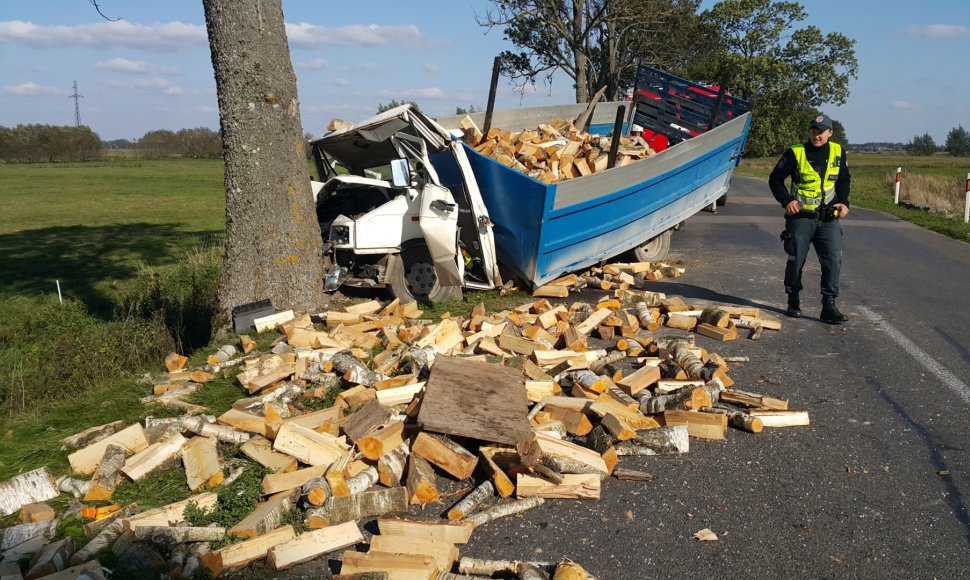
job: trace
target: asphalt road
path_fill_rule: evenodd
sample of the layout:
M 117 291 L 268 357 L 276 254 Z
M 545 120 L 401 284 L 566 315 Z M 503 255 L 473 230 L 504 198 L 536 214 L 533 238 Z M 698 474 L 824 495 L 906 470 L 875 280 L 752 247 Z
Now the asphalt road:
M 673 458 L 621 458 L 621 466 L 648 471 L 656 478 L 649 484 L 606 480 L 600 501 L 552 500 L 525 515 L 480 527 L 461 555 L 502 559 L 556 560 L 569 555 L 602 579 L 679 578 L 970 578 L 970 469 L 968 408 L 970 395 L 970 247 L 876 212 L 854 208 L 843 224 L 846 245 L 839 307 L 852 318 L 847 325 L 832 327 L 811 318 L 785 321 L 782 332 L 765 331 L 763 339 L 718 343 L 699 336 L 697 342 L 725 356 L 750 356 L 751 362 L 737 365 L 730 373 L 739 388 L 789 399 L 791 407 L 810 411 L 811 426 L 769 430 L 756 436 L 731 429 L 725 442 L 692 441 L 690 455 Z M 674 256 L 688 268 L 685 277 L 657 283 L 655 289 L 691 298 L 757 306 L 780 315 L 785 303 L 782 280 L 785 257 L 778 236 L 784 221 L 764 182 L 736 177 L 727 206 L 691 218 L 674 238 Z M 817 318 L 820 269 L 812 253 L 804 274 L 803 312 Z M 708 527 L 720 537 L 717 542 L 697 542 L 692 534 Z

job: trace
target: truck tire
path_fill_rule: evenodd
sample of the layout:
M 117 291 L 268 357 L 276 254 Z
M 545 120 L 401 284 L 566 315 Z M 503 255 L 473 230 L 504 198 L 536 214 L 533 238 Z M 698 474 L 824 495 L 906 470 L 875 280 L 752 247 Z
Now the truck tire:
M 727 196 L 729 195 L 726 193 L 720 197 L 716 200 L 716 206 L 720 207 L 726 205 L 727 201 Z
M 638 247 L 634 248 L 634 255 L 638 261 L 645 262 L 663 260 L 669 252 L 671 243 L 672 230 L 667 230 Z
M 401 303 L 420 302 L 440 302 L 452 300 L 461 300 L 462 296 L 461 288 L 456 286 L 441 286 L 438 281 L 430 253 L 426 245 L 422 242 L 406 244 L 399 254 L 389 256 L 386 273 L 386 284 L 393 296 L 399 299 Z

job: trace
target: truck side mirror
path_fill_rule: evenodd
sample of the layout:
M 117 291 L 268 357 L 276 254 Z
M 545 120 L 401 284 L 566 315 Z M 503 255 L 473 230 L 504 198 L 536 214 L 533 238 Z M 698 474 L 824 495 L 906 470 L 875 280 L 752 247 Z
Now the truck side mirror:
M 403 188 L 410 187 L 411 183 L 411 172 L 409 160 L 405 158 L 391 160 L 390 164 L 391 168 L 392 185 L 397 188 Z

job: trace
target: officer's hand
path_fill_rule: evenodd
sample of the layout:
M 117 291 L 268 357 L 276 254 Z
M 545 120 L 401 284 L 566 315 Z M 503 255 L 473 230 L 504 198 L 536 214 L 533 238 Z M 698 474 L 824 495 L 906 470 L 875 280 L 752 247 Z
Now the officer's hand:
M 846 217 L 849 213 L 849 208 L 846 204 L 838 203 L 833 206 L 839 210 L 839 219 Z
M 791 216 L 798 214 L 801 211 L 802 207 L 799 201 L 795 200 L 789 202 L 785 207 L 786 215 Z

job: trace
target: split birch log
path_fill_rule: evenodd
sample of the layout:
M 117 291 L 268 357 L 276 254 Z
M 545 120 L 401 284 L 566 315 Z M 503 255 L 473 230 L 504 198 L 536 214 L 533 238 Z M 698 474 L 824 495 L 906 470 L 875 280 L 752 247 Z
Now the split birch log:
M 63 445 L 71 449 L 80 449 L 109 437 L 124 427 L 124 421 L 119 420 L 103 425 L 95 426 L 87 429 L 81 432 L 67 437 L 61 440 Z
M 242 567 L 266 557 L 269 550 L 296 537 L 293 527 L 289 525 L 285 525 L 263 535 L 227 546 L 202 557 L 202 564 L 208 570 L 212 577 L 219 577 L 224 570 Z
M 199 417 L 190 417 L 183 420 L 182 424 L 185 429 L 199 435 L 214 438 L 220 441 L 237 444 L 244 443 L 250 439 L 251 435 L 245 432 L 237 430 L 230 426 L 214 424 L 207 421 Z
M 53 509 L 47 503 L 30 503 L 22 506 L 19 513 L 19 519 L 21 523 L 34 523 L 48 521 L 55 519 L 56 515 Z
M 686 387 L 679 390 L 663 395 L 642 399 L 640 405 L 640 412 L 646 415 L 662 413 L 669 410 L 697 409 L 712 405 L 711 396 L 701 387 Z
M 271 441 L 260 435 L 256 435 L 240 447 L 240 450 L 249 458 L 264 467 L 274 472 L 290 472 L 296 469 L 298 462 L 296 458 L 279 452 L 273 451 Z
M 517 500 L 495 506 L 475 513 L 464 519 L 472 522 L 477 526 L 505 517 L 521 513 L 539 506 L 543 504 L 545 500 L 540 497 L 532 497 L 524 499 Z
M 616 443 L 615 448 L 618 456 L 642 456 L 687 454 L 689 450 L 689 444 L 688 429 L 686 425 L 678 425 L 676 426 L 668 426 L 650 430 L 638 431 L 635 438 L 627 441 Z
M 226 529 L 219 527 L 162 526 L 142 526 L 134 529 L 134 538 L 139 541 L 146 541 L 163 547 L 173 544 L 196 542 L 206 542 L 221 541 L 226 536 Z
M 697 326 L 698 322 L 696 318 L 672 312 L 668 314 L 664 325 L 670 328 L 689 331 L 694 329 Z
M 720 400 L 724 402 L 743 405 L 748 407 L 771 410 L 788 410 L 788 401 L 751 392 L 734 389 L 729 389 L 721 393 Z
M 439 493 L 435 483 L 436 479 L 433 469 L 428 461 L 412 453 L 409 459 L 406 480 L 406 488 L 410 503 L 423 505 L 439 501 Z
M 189 504 L 194 503 L 201 511 L 213 510 L 218 501 L 218 496 L 214 493 L 209 492 L 193 496 L 184 500 L 143 512 L 123 519 L 125 531 L 130 531 L 142 526 L 172 525 L 173 522 L 180 522 L 184 520 L 184 511 Z
M 745 413 L 739 411 L 717 407 L 704 407 L 698 410 L 702 412 L 727 415 L 728 419 L 728 424 L 733 427 L 752 433 L 761 433 L 764 427 L 762 420 L 757 417 L 753 417 Z
M 303 562 L 308 561 L 328 552 L 346 548 L 365 541 L 357 523 L 352 521 L 328 528 L 314 530 L 301 534 L 295 538 L 269 549 L 267 556 L 268 563 L 276 571 L 282 570 Z
M 406 537 L 390 535 L 373 535 L 370 542 L 369 552 L 375 552 L 393 554 L 416 555 L 430 557 L 434 562 L 436 567 L 440 570 L 450 570 L 458 557 L 458 548 L 453 544 L 446 542 L 425 540 L 418 542 Z
M 2 539 L 0 539 L 0 552 L 5 552 L 10 549 L 32 539 L 40 537 L 49 540 L 55 533 L 61 520 L 55 519 L 42 522 L 22 524 L 9 527 L 3 530 Z
M 284 513 L 293 508 L 296 494 L 290 491 L 286 491 L 275 494 L 265 501 L 257 505 L 255 509 L 241 521 L 228 530 L 227 534 L 234 537 L 254 538 L 267 533 L 281 525 Z
M 541 463 L 537 463 L 531 467 L 532 471 L 541 477 L 555 484 L 561 484 L 565 479 L 564 475 L 556 471 Z M 517 476 L 522 475 L 522 473 L 518 473 Z
M 0 515 L 5 516 L 15 513 L 20 510 L 23 505 L 41 502 L 56 498 L 60 494 L 54 480 L 45 466 L 16 476 L 0 484 Z
M 305 523 L 309 528 L 320 528 L 358 520 L 363 518 L 407 511 L 408 503 L 408 494 L 406 488 L 398 486 L 393 488 L 370 491 L 348 496 L 329 498 L 323 506 L 311 509 L 306 512 Z
M 91 474 L 95 472 L 98 464 L 108 445 L 115 444 L 127 448 L 133 453 L 137 453 L 147 448 L 148 444 L 141 423 L 136 423 L 108 437 L 72 453 L 68 457 L 72 470 L 79 474 Z
M 87 561 L 94 557 L 97 553 L 109 547 L 121 534 L 124 530 L 122 520 L 116 520 L 105 528 L 90 541 L 69 557 L 69 564 L 73 565 L 77 565 Z
M 785 427 L 809 425 L 810 421 L 808 411 L 802 410 L 759 410 L 755 409 L 750 411 L 750 416 L 759 418 L 765 427 Z
M 95 520 L 85 524 L 83 528 L 85 537 L 90 538 L 96 537 L 102 531 L 117 521 L 120 522 L 136 514 L 140 509 L 137 503 L 133 502 L 116 510 L 109 515 L 99 520 Z
M 302 462 L 314 466 L 323 466 L 330 465 L 350 448 L 342 440 L 332 436 L 314 431 L 296 424 L 284 422 L 283 426 L 279 429 L 273 447 L 275 451 L 285 453 L 297 458 Z
M 403 444 L 403 421 L 390 418 L 357 440 L 357 447 L 369 460 L 378 460 L 390 451 L 399 447 Z
M 120 472 L 133 481 L 139 481 L 169 461 L 176 459 L 180 454 L 183 446 L 188 442 L 181 434 L 175 434 L 158 443 L 153 444 L 128 458 Z
M 594 373 L 598 373 L 606 366 L 620 361 L 626 358 L 627 355 L 625 351 L 619 350 L 613 350 L 605 356 L 595 360 L 589 364 L 589 370 Z
M 32 580 L 36 578 L 48 577 L 68 567 L 68 560 L 75 550 L 75 543 L 73 537 L 68 537 L 47 545 L 31 559 L 30 566 L 24 578 L 27 580 Z
M 457 479 L 461 480 L 469 478 L 473 473 L 478 461 L 477 457 L 452 440 L 446 437 L 433 435 L 422 431 L 415 439 L 411 447 L 411 453 L 425 459 Z
M 409 447 L 403 444 L 382 455 L 377 464 L 380 484 L 390 487 L 399 485 L 404 474 L 409 454 Z
M 495 494 L 495 488 L 493 484 L 490 480 L 486 480 L 451 508 L 447 513 L 448 520 L 460 520 L 474 512 L 485 502 Z
M 395 535 L 410 538 L 414 541 L 434 541 L 455 544 L 465 544 L 469 541 L 475 526 L 467 521 L 449 522 L 440 520 L 431 522 L 423 521 L 414 521 L 391 518 L 378 518 L 377 523 L 381 535 Z
M 727 419 L 725 415 L 702 413 L 698 411 L 676 411 L 664 411 L 664 420 L 667 426 L 686 425 L 688 429 L 688 436 L 712 440 L 722 440 L 726 437 L 727 425 Z
M 589 474 L 563 474 L 561 482 L 557 483 L 523 473 L 517 475 L 516 492 L 518 498 L 533 497 L 568 499 L 600 499 L 601 480 L 600 474 L 593 473 Z
M 341 432 L 347 436 L 348 440 L 355 443 L 371 431 L 389 419 L 391 415 L 390 411 L 376 399 L 372 399 L 365 404 L 351 416 L 348 420 L 341 425 Z
M 203 487 L 214 487 L 220 485 L 225 479 L 223 469 L 219 459 L 216 438 L 204 437 L 194 437 L 186 443 L 182 451 L 182 458 L 187 480 L 187 484 L 191 491 L 196 491 Z
M 600 455 L 590 450 L 569 442 L 563 441 L 541 433 L 533 433 L 517 446 L 523 463 L 528 466 L 533 465 L 540 462 L 560 473 L 598 473 L 604 475 L 609 474 L 605 463 Z
M 341 561 L 341 571 L 345 574 L 354 574 L 373 572 L 388 572 L 388 578 L 394 578 L 422 580 L 432 578 L 437 575 L 438 569 L 432 557 L 418 554 L 385 553 L 372 550 L 366 553 L 351 551 L 344 552 Z
M 109 445 L 106 450 L 91 481 L 90 487 L 84 497 L 84 502 L 107 500 L 113 495 L 121 470 L 131 453 L 127 448 L 116 445 Z
M 500 497 L 509 497 L 514 491 L 514 485 L 509 477 L 506 473 L 496 462 L 493 458 L 493 454 L 501 451 L 501 448 L 492 448 L 483 446 L 479 448 L 480 460 L 479 464 L 483 470 L 490 478 L 496 491 Z M 515 450 L 507 450 L 514 454 Z
M 462 557 L 458 563 L 459 573 L 466 574 L 473 574 L 487 576 L 492 576 L 496 574 L 516 574 L 519 561 L 484 560 L 467 557 Z M 552 562 L 530 562 L 528 563 L 541 569 L 552 569 L 556 564 Z

